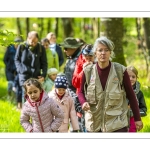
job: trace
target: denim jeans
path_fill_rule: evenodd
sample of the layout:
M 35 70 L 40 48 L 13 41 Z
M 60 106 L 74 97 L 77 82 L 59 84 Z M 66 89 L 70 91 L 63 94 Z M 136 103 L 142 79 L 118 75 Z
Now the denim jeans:
M 11 93 L 12 92 L 12 88 L 14 83 L 13 81 L 8 81 L 8 84 L 7 89 L 8 93 Z
M 24 99 L 25 93 L 24 95 L 25 91 L 23 87 L 22 88 L 22 106 L 25 102 L 25 97 Z

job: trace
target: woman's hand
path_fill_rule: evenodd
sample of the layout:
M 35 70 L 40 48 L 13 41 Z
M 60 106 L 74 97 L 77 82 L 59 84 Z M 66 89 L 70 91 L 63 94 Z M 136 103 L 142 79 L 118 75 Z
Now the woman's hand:
M 139 132 L 143 127 L 143 125 L 142 121 L 135 121 L 136 128 Z
M 86 111 L 90 110 L 90 106 L 88 102 L 85 102 L 82 106 L 82 108 L 85 112 Z
M 94 63 L 90 61 L 88 61 L 83 64 L 83 68 L 84 68 L 89 65 Z

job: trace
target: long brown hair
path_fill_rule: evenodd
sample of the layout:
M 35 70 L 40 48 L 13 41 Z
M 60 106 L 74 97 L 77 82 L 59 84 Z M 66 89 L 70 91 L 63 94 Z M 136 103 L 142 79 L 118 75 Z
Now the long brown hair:
M 127 72 L 129 70 L 133 72 L 136 76 L 138 79 L 138 70 L 133 66 L 128 66 L 127 68 Z

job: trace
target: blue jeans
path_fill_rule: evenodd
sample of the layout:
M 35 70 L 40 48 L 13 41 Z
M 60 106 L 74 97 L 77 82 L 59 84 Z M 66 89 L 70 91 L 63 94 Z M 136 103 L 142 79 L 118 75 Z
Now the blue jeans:
M 24 99 L 25 93 L 24 95 L 25 91 L 23 87 L 22 85 L 22 106 L 25 102 L 25 97 Z
M 12 88 L 14 83 L 13 81 L 8 81 L 8 84 L 7 89 L 8 93 L 11 93 L 12 92 Z

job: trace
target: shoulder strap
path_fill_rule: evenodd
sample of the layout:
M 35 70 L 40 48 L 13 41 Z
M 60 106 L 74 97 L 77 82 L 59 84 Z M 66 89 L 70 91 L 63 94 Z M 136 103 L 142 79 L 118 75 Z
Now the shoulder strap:
M 24 44 L 21 44 L 20 47 L 21 52 L 24 50 L 25 46 Z
M 85 76 L 86 80 L 86 84 L 88 84 L 90 80 L 91 74 L 91 72 L 93 68 L 94 64 L 91 64 L 87 66 L 83 69 Z
M 42 52 L 42 46 L 40 42 L 38 42 L 40 51 L 41 54 Z
M 123 86 L 123 78 L 124 72 L 126 69 L 126 67 L 116 62 L 113 62 L 117 75 L 118 79 L 119 77 L 120 85 Z
M 24 41 L 23 43 L 20 43 L 20 48 L 21 54 L 23 50 L 25 50 L 26 47 L 27 49 L 27 45 Z

